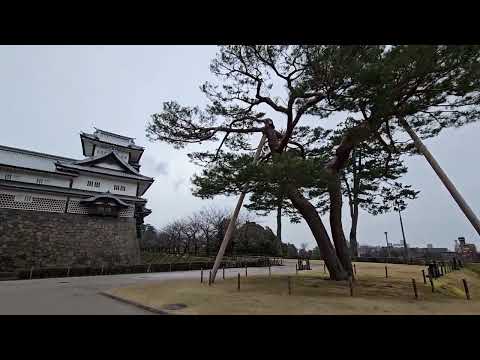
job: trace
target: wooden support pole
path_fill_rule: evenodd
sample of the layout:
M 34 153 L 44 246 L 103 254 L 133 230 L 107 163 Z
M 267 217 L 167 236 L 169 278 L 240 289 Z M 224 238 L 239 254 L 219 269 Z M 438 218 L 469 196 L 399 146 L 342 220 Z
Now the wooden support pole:
M 470 300 L 470 297 L 468 285 L 466 279 L 462 279 L 467 300 Z
M 388 269 L 386 265 L 385 268 L 385 277 L 388 278 Z
M 414 131 L 404 119 L 400 118 L 400 123 L 410 136 L 414 142 L 417 149 L 425 157 L 439 178 L 450 193 L 464 214 L 480 236 L 480 221 L 451 181 L 432 155 Z
M 423 280 L 425 285 L 427 282 L 426 281 L 425 270 L 422 270 Z
M 225 279 L 225 265 L 224 263 L 223 270 L 223 279 Z
M 172 269 L 172 263 L 170 263 L 169 266 L 169 270 L 171 273 Z
M 226 249 L 231 239 L 240 210 L 246 194 L 247 186 L 246 184 L 240 195 L 239 199 L 230 219 L 228 226 L 216 257 L 214 265 L 212 271 L 212 282 L 214 282 L 220 264 L 223 258 Z M 263 134 L 253 160 L 254 165 L 258 160 L 259 158 L 266 140 L 266 136 Z
M 434 285 L 432 277 L 428 278 L 430 279 L 431 289 L 432 289 L 432 293 L 436 292 L 435 291 Z
M 202 284 L 203 282 L 203 268 L 201 268 L 201 280 L 200 278 Z
M 416 299 L 418 299 L 418 295 L 417 290 L 415 279 L 412 279 L 412 284 L 414 292 L 415 298 Z
M 356 269 L 356 265 L 354 263 L 353 266 L 355 276 L 357 273 Z
M 291 278 L 292 277 L 288 276 L 288 295 L 291 295 Z
M 237 290 L 240 291 L 240 273 L 238 273 L 237 280 Z
M 350 295 L 351 296 L 353 296 L 353 283 L 351 275 L 348 280 L 349 281 Z
M 248 273 L 247 264 L 245 264 L 245 277 L 248 277 Z
M 271 266 L 270 265 L 268 266 L 269 270 L 269 276 L 271 279 Z
M 296 264 L 296 275 L 298 275 L 298 264 Z
M 323 268 L 325 274 L 326 272 L 326 265 L 324 261 Z
M 209 272 L 209 280 L 208 285 L 211 286 L 212 280 L 211 282 L 212 278 L 211 269 Z

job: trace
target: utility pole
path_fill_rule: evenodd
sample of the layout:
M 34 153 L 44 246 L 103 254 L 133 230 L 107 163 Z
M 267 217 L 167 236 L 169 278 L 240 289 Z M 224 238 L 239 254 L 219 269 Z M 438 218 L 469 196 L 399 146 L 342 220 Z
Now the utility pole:
M 401 214 L 400 207 L 396 208 L 398 209 L 399 216 L 403 239 L 404 250 L 405 262 L 409 261 L 408 260 L 408 249 L 405 237 L 403 224 Z
M 387 251 L 387 257 L 390 258 L 390 253 L 388 239 L 388 232 L 384 232 L 385 234 L 386 239 Z
M 425 157 L 439 178 L 450 193 L 458 205 L 477 232 L 480 236 L 480 221 L 453 184 L 432 155 L 414 131 L 405 120 L 404 118 L 398 118 L 401 125 L 407 132 L 413 140 L 417 150 Z
M 220 247 L 212 270 L 211 277 L 211 282 L 214 283 L 218 269 L 220 265 L 229 242 L 233 234 L 234 229 L 239 213 L 241 207 L 245 196 L 247 188 L 247 184 L 245 184 L 243 190 L 240 195 L 239 199 L 230 219 L 227 229 Z M 253 163 L 255 164 L 260 156 L 262 150 L 266 140 L 265 134 L 263 134 L 256 152 L 254 158 Z

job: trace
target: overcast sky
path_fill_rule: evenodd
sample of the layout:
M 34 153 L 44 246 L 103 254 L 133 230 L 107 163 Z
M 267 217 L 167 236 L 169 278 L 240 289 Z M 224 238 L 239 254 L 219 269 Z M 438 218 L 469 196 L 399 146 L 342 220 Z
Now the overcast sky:
M 91 132 L 96 127 L 136 138 L 136 144 L 146 147 L 142 161 L 142 173 L 156 179 L 145 195 L 153 212 L 145 221 L 158 227 L 209 205 L 231 208 L 237 199 L 220 197 L 213 200 L 202 200 L 192 196 L 190 178 L 198 169 L 187 160 L 186 153 L 192 149 L 175 150 L 169 145 L 149 142 L 145 136 L 145 128 L 151 114 L 161 111 L 163 101 L 174 100 L 186 105 L 205 105 L 206 100 L 198 88 L 205 80 L 213 80 L 208 66 L 216 51 L 216 46 L 0 46 L 0 144 L 75 158 L 82 158 L 79 131 Z M 419 199 L 411 202 L 403 215 L 407 241 L 412 246 L 425 246 L 428 242 L 435 246 L 453 248 L 454 240 L 461 236 L 480 247 L 479 237 L 423 157 L 408 158 L 409 172 L 405 180 L 421 191 Z M 448 129 L 437 138 L 426 140 L 426 144 L 477 215 L 480 211 L 480 199 L 478 175 L 480 124 L 476 123 L 460 129 Z M 388 231 L 390 242 L 399 243 L 402 238 L 398 214 L 392 213 L 375 217 L 361 211 L 359 220 L 358 237 L 360 244 L 385 245 L 384 231 Z M 283 235 L 284 242 L 291 242 L 297 245 L 306 241 L 312 248 L 315 243 L 306 223 L 292 225 L 284 218 Z M 269 226 L 275 231 L 275 216 L 257 218 L 259 223 Z M 345 205 L 344 212 L 344 227 L 348 237 L 350 222 Z M 322 217 L 327 225 L 329 217 Z

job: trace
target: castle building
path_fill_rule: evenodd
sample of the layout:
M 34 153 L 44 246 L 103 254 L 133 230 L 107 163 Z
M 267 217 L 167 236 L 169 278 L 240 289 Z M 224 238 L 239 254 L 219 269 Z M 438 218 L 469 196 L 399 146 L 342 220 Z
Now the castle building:
M 81 132 L 80 137 L 84 159 L 79 160 L 0 145 L 0 271 L 9 271 L 20 268 L 52 266 L 134 264 L 140 261 L 138 240 L 144 217 L 152 212 L 145 207 L 148 200 L 142 197 L 155 180 L 140 173 L 140 160 L 145 149 L 137 145 L 132 138 L 97 129 L 91 134 Z

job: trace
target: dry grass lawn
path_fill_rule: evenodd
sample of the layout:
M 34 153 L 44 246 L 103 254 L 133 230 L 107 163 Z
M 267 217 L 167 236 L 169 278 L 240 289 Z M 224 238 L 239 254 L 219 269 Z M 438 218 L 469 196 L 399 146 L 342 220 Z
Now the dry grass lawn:
M 123 288 L 112 289 L 107 292 L 115 296 L 161 310 L 169 304 L 185 304 L 186 308 L 167 312 L 175 314 L 353 314 L 480 314 L 480 274 L 468 269 L 452 272 L 435 281 L 435 293 L 432 293 L 429 281 L 425 286 L 421 272 L 423 266 L 388 264 L 389 277 L 385 279 L 385 265 L 376 263 L 356 263 L 357 277 L 354 287 L 354 296 L 350 297 L 350 290 L 347 282 L 330 281 L 318 262 L 313 264 L 314 270 L 299 272 L 299 276 L 291 275 L 292 294 L 288 296 L 288 282 L 287 275 L 259 276 L 250 276 L 246 279 L 241 272 L 241 290 L 237 292 L 237 278 L 222 280 L 220 275 L 215 285 L 201 284 L 199 280 L 175 280 L 163 281 Z M 470 289 L 471 301 L 466 300 L 462 282 L 463 277 L 467 280 Z M 416 280 L 419 296 L 418 301 L 414 297 L 411 278 Z

